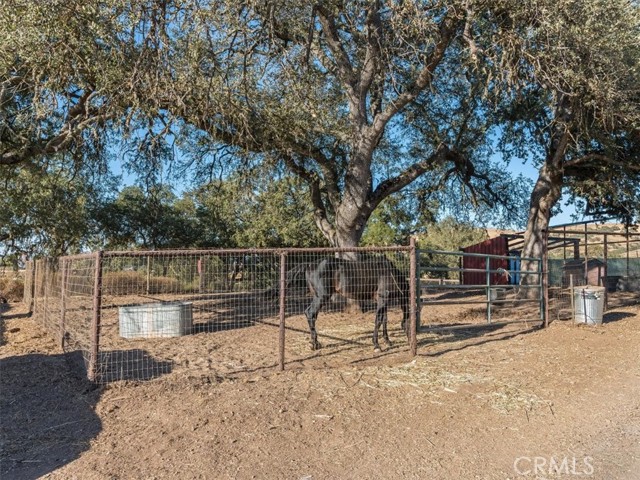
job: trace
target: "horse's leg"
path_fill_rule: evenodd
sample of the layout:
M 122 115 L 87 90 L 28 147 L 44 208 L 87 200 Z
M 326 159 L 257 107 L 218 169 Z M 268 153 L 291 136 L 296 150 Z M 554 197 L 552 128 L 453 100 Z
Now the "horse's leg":
M 388 297 L 388 293 L 386 290 L 383 292 L 378 294 L 378 298 L 375 322 L 373 336 L 374 351 L 380 351 L 380 347 L 378 341 L 378 332 L 381 325 L 382 327 L 383 337 L 387 346 L 392 346 L 388 335 L 387 326 L 387 315 Z
M 306 315 L 310 331 L 311 345 L 311 349 L 314 350 L 321 348 L 320 344 L 317 340 L 317 334 L 315 326 L 318 314 L 322 307 L 330 297 L 327 295 L 321 295 L 316 293 L 311 304 L 305 309 L 305 315 Z
M 382 325 L 383 327 L 383 337 L 385 341 L 386 345 L 390 347 L 392 343 L 389 338 L 388 334 L 387 325 L 388 318 L 387 311 L 387 307 L 385 306 L 384 316 Z
M 401 301 L 402 318 L 401 325 L 402 330 L 408 335 L 409 333 L 409 326 L 408 322 L 409 316 L 409 307 L 407 301 L 406 303 L 404 297 Z

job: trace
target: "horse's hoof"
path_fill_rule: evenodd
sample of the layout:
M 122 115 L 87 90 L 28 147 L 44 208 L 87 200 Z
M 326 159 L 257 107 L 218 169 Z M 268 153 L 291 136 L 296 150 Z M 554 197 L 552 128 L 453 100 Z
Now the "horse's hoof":
M 380 347 L 378 346 L 379 347 L 374 347 L 374 353 L 381 353 L 382 351 Z
M 313 351 L 317 350 L 321 348 L 321 344 L 318 342 L 312 343 L 314 342 L 310 343 L 311 349 Z
M 393 346 L 392 345 L 392 342 L 389 340 L 385 340 L 386 345 L 389 347 Z

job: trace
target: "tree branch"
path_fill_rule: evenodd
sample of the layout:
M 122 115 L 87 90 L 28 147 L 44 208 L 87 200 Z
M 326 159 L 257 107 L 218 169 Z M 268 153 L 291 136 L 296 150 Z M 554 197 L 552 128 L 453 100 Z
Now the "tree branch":
M 336 63 L 338 70 L 338 77 L 345 87 L 352 102 L 357 103 L 357 99 L 356 90 L 357 82 L 351 62 L 347 53 L 340 39 L 338 31 L 333 16 L 322 6 L 317 7 L 318 16 L 327 40 L 327 44 Z
M 6 150 L 0 153 L 0 165 L 12 165 L 20 163 L 29 159 L 35 156 L 44 156 L 54 154 L 66 148 L 73 140 L 76 136 L 91 124 L 102 122 L 110 117 L 102 112 L 100 108 L 89 108 L 89 101 L 97 93 L 91 90 L 86 90 L 75 105 L 69 109 L 65 123 L 56 134 L 42 140 L 17 148 Z
M 379 69 L 379 65 L 383 40 L 382 35 L 382 26 L 379 11 L 380 6 L 379 2 L 375 2 L 371 7 L 367 19 L 367 46 L 363 66 L 361 71 L 358 89 L 361 99 L 364 100 Z
M 334 238 L 336 233 L 334 228 L 328 218 L 326 207 L 322 199 L 320 180 L 316 173 L 305 168 L 294 160 L 293 156 L 283 154 L 282 159 L 285 164 L 293 173 L 297 175 L 309 186 L 311 199 L 314 210 L 314 219 L 318 227 L 328 240 Z
M 389 121 L 401 110 L 407 105 L 418 97 L 421 92 L 431 84 L 435 70 L 444 58 L 447 48 L 452 40 L 459 26 L 459 19 L 455 18 L 451 15 L 447 15 L 442 21 L 440 25 L 440 37 L 427 61 L 415 80 L 414 84 L 403 93 L 399 94 L 374 120 L 373 128 L 379 136 Z
M 425 159 L 410 166 L 398 175 L 381 182 L 376 188 L 372 194 L 369 201 L 373 209 L 379 205 L 381 201 L 396 192 L 407 186 L 435 165 L 442 164 L 449 160 L 455 160 L 458 154 L 450 150 L 447 146 L 443 144 L 432 155 Z
M 629 170 L 640 171 L 640 164 L 637 165 L 627 161 L 618 160 L 606 155 L 597 153 L 590 153 L 568 161 L 563 164 L 563 168 L 568 169 L 580 166 L 588 163 L 592 161 L 597 161 L 621 167 Z

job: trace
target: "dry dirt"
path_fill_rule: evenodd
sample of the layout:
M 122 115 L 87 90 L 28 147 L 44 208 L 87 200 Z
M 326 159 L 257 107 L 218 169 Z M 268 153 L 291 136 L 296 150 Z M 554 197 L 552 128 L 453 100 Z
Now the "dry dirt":
M 3 313 L 0 361 L 1 479 L 185 479 L 268 478 L 305 480 L 351 478 L 490 479 L 640 479 L 640 306 L 625 306 L 607 312 L 603 326 L 591 327 L 556 321 L 543 331 L 529 325 L 422 335 L 418 358 L 411 359 L 396 325 L 391 326 L 396 348 L 376 355 L 368 345 L 343 352 L 336 362 L 328 355 L 289 363 L 283 373 L 273 367 L 227 372 L 222 368 L 234 352 L 252 348 L 247 335 L 259 335 L 268 325 L 193 336 L 211 340 L 225 338 L 227 347 L 206 349 L 208 369 L 177 369 L 148 381 L 120 381 L 95 389 L 67 367 L 70 359 L 16 303 Z M 359 334 L 367 344 L 367 325 Z M 324 330 L 338 327 L 325 323 Z

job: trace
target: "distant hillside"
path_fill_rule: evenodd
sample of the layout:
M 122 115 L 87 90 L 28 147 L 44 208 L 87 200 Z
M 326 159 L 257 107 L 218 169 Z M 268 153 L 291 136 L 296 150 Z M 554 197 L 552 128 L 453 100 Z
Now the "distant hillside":
M 499 236 L 503 234 L 513 234 L 518 233 L 518 232 L 514 230 L 504 229 L 486 228 L 487 234 L 489 239 L 494 238 Z

